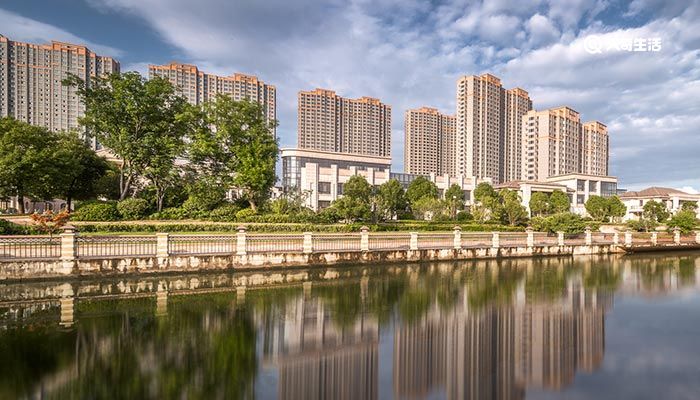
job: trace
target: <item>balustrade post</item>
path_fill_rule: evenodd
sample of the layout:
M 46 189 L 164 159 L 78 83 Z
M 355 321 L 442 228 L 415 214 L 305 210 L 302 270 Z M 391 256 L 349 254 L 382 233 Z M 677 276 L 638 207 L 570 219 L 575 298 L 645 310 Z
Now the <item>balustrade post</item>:
M 559 231 L 561 232 L 557 232 L 557 236 L 558 246 L 563 246 L 565 245 L 564 236 L 564 232 Z
M 700 231 L 696 231 L 695 234 L 695 239 L 696 243 L 699 243 L 700 245 Z
M 631 230 L 627 230 L 625 233 L 625 246 L 630 247 L 632 246 L 633 240 L 632 234 Z
M 60 235 L 61 242 L 61 246 L 60 261 L 66 261 L 71 262 L 76 260 L 77 256 L 77 232 L 76 228 L 70 225 L 65 225 L 63 231 Z
M 591 227 L 587 226 L 586 225 L 585 232 L 585 245 L 587 246 L 591 246 L 592 244 L 592 231 Z
M 362 226 L 360 230 L 361 231 L 360 240 L 360 250 L 363 251 L 369 251 L 369 228 L 366 226 Z
M 246 240 L 247 230 L 245 226 L 239 226 L 238 229 L 236 236 L 236 255 L 246 255 Z
M 156 233 L 157 242 L 156 247 L 156 257 L 159 259 L 165 259 L 169 257 L 169 233 L 162 233 L 158 232 L 160 233 Z
M 453 248 L 456 249 L 461 249 L 461 227 L 456 225 L 453 229 L 454 238 L 453 239 Z
M 654 246 L 656 246 L 658 242 L 658 234 L 656 231 L 652 231 L 654 232 L 651 232 L 651 244 Z
M 500 248 L 500 239 L 499 232 L 492 232 L 492 248 L 496 249 Z
M 534 229 L 530 226 L 529 225 L 526 229 L 527 236 L 526 243 L 527 247 L 530 248 L 534 247 Z
M 313 252 L 313 240 L 312 233 L 310 232 L 304 232 L 303 241 L 303 253 L 305 254 L 309 254 Z
M 618 244 L 619 246 L 619 234 L 617 231 L 613 233 L 613 245 L 617 246 Z
M 681 232 L 680 228 L 676 227 L 673 229 L 674 237 L 674 242 L 676 245 L 680 245 L 681 243 Z
M 410 232 L 410 236 L 409 249 L 412 250 L 418 250 L 418 233 L 416 232 Z

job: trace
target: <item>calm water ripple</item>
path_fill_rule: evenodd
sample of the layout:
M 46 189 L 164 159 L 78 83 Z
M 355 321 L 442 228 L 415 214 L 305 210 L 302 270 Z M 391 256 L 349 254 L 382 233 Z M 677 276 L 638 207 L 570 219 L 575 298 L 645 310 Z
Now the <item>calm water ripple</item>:
M 700 283 L 700 252 L 592 258 L 588 257 L 397 265 L 293 271 L 289 276 L 277 272 L 136 278 L 103 281 L 39 282 L 0 285 L 0 399 L 28 398 L 279 399 L 616 399 L 700 399 Z M 279 282 L 276 287 L 253 289 L 253 282 Z M 246 291 L 233 288 L 243 280 L 249 284 Z

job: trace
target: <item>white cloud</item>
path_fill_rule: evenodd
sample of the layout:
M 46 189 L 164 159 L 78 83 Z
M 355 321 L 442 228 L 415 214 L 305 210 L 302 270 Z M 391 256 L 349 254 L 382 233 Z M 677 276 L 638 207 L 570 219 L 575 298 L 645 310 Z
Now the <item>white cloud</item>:
M 38 43 L 49 43 L 51 40 L 68 42 L 76 44 L 82 44 L 101 55 L 116 57 L 123 55 L 122 50 L 92 42 L 74 35 L 67 31 L 57 27 L 28 18 L 19 15 L 2 9 L 0 9 L 0 23 L 1 34 L 5 34 L 10 40 Z

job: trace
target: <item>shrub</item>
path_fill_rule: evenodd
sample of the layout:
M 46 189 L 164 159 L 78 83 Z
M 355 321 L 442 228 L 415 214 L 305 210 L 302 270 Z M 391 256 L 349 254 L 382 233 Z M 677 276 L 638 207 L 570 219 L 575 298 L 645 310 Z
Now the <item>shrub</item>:
M 256 215 L 256 212 L 250 208 L 246 208 L 236 212 L 235 217 L 237 221 L 245 221 L 246 219 Z
M 555 233 L 558 232 L 562 232 L 570 234 L 583 233 L 587 226 L 594 230 L 599 229 L 599 224 L 594 221 L 582 218 L 580 215 L 568 212 L 564 212 L 545 217 L 536 217 L 531 220 L 531 224 L 534 229 L 538 231 L 543 231 Z
M 190 212 L 204 211 L 207 212 L 213 210 L 224 202 L 226 193 L 222 185 L 214 184 L 210 180 L 204 179 L 194 183 L 188 187 L 188 198 L 183 204 L 183 208 Z
M 227 204 L 220 206 L 209 213 L 209 217 L 212 221 L 225 222 L 233 222 L 237 220 L 237 212 L 241 211 L 240 207 L 234 204 Z
M 138 220 L 144 218 L 147 214 L 149 207 L 147 200 L 139 198 L 130 198 L 118 202 L 116 207 L 119 213 L 123 219 L 128 220 Z
M 29 228 L 0 218 L 0 235 L 23 235 L 31 233 Z
M 461 211 L 459 212 L 458 212 L 456 217 L 457 221 L 462 222 L 469 221 L 473 221 L 474 218 L 473 217 L 470 212 L 465 211 Z
M 677 226 L 683 234 L 688 233 L 692 231 L 697 227 L 698 221 L 696 217 L 696 212 L 693 210 L 681 210 L 671 218 L 668 224 L 670 230 Z
M 78 221 L 115 221 L 119 220 L 119 213 L 116 204 L 112 202 L 93 202 L 95 203 L 82 204 L 74 214 L 71 220 Z

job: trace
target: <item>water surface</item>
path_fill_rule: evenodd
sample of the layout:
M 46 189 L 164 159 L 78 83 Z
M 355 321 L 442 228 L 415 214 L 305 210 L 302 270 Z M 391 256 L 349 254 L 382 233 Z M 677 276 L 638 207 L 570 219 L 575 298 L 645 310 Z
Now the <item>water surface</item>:
M 700 253 L 660 253 L 656 255 L 528 259 L 516 260 L 367 266 L 293 272 L 295 279 L 274 273 L 198 275 L 52 283 L 0 284 L 0 398 L 134 398 L 391 399 L 617 399 L 700 398 Z M 250 283 L 268 280 L 280 283 L 271 289 L 251 289 Z M 231 288 L 243 278 L 250 284 L 245 292 Z

